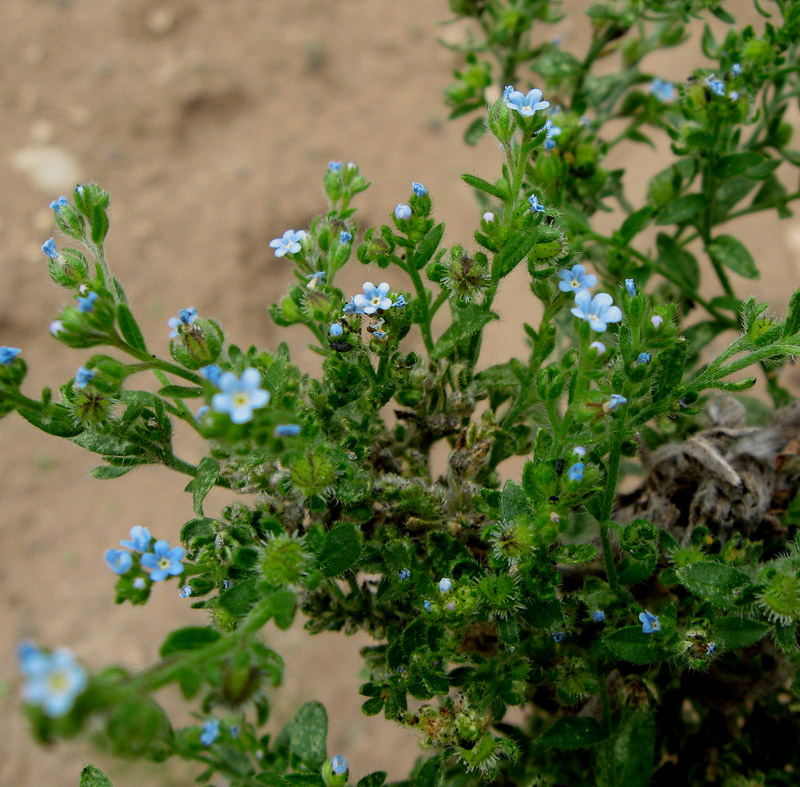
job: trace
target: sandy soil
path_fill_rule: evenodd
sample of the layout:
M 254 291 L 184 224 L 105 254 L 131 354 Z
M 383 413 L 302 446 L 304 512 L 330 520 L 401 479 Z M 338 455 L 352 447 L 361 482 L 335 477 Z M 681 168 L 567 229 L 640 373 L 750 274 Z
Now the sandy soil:
M 66 294 L 48 283 L 40 244 L 54 232 L 48 203 L 80 180 L 96 179 L 113 194 L 108 254 L 153 347 L 167 347 L 166 319 L 188 304 L 221 321 L 234 343 L 275 346 L 280 337 L 265 311 L 290 282 L 285 263 L 273 257 L 267 242 L 288 227 L 299 228 L 325 206 L 320 182 L 329 159 L 355 160 L 374 185 L 360 200 L 362 225 L 380 221 L 409 194 L 411 179 L 426 183 L 452 240 L 469 240 L 479 210 L 459 176 L 463 170 L 494 176 L 499 152 L 487 143 L 472 151 L 461 144 L 462 123 L 448 124 L 440 96 L 457 61 L 434 41 L 438 35 L 457 36 L 460 30 L 435 26 L 448 15 L 446 0 L 414 0 L 402 4 L 373 0 L 4 0 L 0 5 L 0 182 L 0 262 L 4 284 L 0 294 L 0 344 L 22 347 L 30 367 L 28 390 L 66 380 L 86 356 L 55 343 L 47 330 Z M 12 652 L 20 637 L 71 647 L 93 669 L 115 661 L 135 670 L 153 661 L 161 639 L 175 626 L 203 622 L 171 586 L 158 588 L 146 609 L 113 606 L 113 578 L 101 558 L 136 523 L 173 542 L 182 523 L 193 516 L 183 477 L 150 467 L 109 483 L 87 478 L 94 463 L 81 449 L 37 433 L 14 415 L 0 423 L 2 495 L 0 585 L 5 624 L 0 632 L 0 784 L 76 786 L 81 764 L 88 759 L 108 768 L 116 785 L 190 785 L 192 766 L 153 767 L 109 761 L 81 743 L 42 751 L 30 741 L 18 708 L 19 683 Z M 359 711 L 360 638 L 336 638 L 336 660 L 331 660 L 332 636 L 311 638 L 300 629 L 267 635 L 289 664 L 285 689 L 275 695 L 275 718 L 284 720 L 306 699 L 325 701 L 331 718 L 330 751 L 346 753 L 356 776 L 381 767 L 400 779 L 417 753 L 414 736 Z M 800 225 L 755 219 L 739 226 L 768 272 L 763 281 L 741 287 L 767 296 L 781 313 L 798 278 Z M 514 296 L 526 288 L 521 280 L 507 284 L 499 302 L 504 319 L 492 327 L 493 363 L 522 351 L 517 315 L 532 306 Z M 637 172 L 634 194 L 663 161 L 642 148 L 625 159 Z M 585 37 L 585 19 L 573 13 L 559 27 L 566 48 Z M 298 333 L 290 334 L 298 362 L 317 366 Z M 201 447 L 183 435 L 178 446 L 190 462 L 201 457 Z M 693 63 L 682 57 L 679 73 L 665 60 L 662 75 L 680 77 Z M 346 278 L 354 287 L 366 274 L 355 262 Z M 225 495 L 214 494 L 209 510 L 227 503 Z

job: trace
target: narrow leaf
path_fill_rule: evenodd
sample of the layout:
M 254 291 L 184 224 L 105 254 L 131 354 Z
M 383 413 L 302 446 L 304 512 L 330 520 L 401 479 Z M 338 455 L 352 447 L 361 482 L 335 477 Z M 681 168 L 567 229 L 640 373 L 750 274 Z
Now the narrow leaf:
M 117 309 L 117 322 L 122 336 L 131 347 L 142 352 L 147 352 L 147 348 L 142 334 L 136 321 L 127 305 L 121 303 Z
M 537 742 L 542 745 L 563 749 L 577 749 L 597 743 L 607 738 L 608 734 L 595 719 L 588 717 L 565 717 L 560 719 L 540 736 Z
M 748 279 L 758 279 L 760 274 L 750 253 L 741 241 L 729 235 L 723 235 L 714 239 L 708 246 L 707 251 L 714 261 L 727 267 L 736 273 Z
M 204 457 L 200 462 L 197 469 L 197 475 L 193 481 L 188 485 L 191 489 L 193 496 L 193 505 L 195 513 L 199 516 L 203 516 L 203 502 L 208 493 L 219 480 L 220 470 L 220 466 L 219 462 L 211 457 Z

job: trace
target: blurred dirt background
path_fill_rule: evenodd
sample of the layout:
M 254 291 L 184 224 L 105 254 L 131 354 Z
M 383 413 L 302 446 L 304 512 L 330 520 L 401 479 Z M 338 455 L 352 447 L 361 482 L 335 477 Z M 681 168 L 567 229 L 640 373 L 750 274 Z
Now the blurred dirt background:
M 67 293 L 49 284 L 41 243 L 55 233 L 48 203 L 81 181 L 96 180 L 112 193 L 109 259 L 143 325 L 148 344 L 167 354 L 167 319 L 189 304 L 220 321 L 234 343 L 274 347 L 280 338 L 266 311 L 291 282 L 286 263 L 274 257 L 267 242 L 326 208 L 321 182 L 328 160 L 354 160 L 374 186 L 359 200 L 361 227 L 384 221 L 395 204 L 408 198 L 412 179 L 425 183 L 448 230 L 446 240 L 468 242 L 480 211 L 459 174 L 468 170 L 494 179 L 500 152 L 486 141 L 474 150 L 461 143 L 464 122 L 447 123 L 442 93 L 458 60 L 435 39 L 459 40 L 464 28 L 436 24 L 449 16 L 446 0 L 90 0 L 1 0 L 0 5 L 0 267 L 0 344 L 21 347 L 31 370 L 25 387 L 33 395 L 43 385 L 59 386 L 89 354 L 65 350 L 47 331 Z M 83 742 L 43 749 L 32 744 L 20 712 L 14 645 L 23 637 L 70 647 L 93 669 L 115 661 L 136 670 L 153 661 L 163 637 L 176 626 L 204 623 L 170 583 L 156 589 L 146 608 L 113 605 L 113 578 L 101 556 L 136 524 L 174 542 L 182 523 L 192 517 L 191 500 L 181 491 L 187 479 L 162 469 L 144 468 L 112 483 L 88 478 L 95 461 L 79 448 L 36 432 L 15 415 L 0 422 L 0 475 L 2 482 L 0 589 L 4 623 L 0 638 L 0 784 L 19 787 L 76 786 L 81 766 L 87 759 L 107 769 L 118 787 L 191 785 L 194 766 L 176 762 L 161 766 L 110 761 Z M 287 661 L 286 686 L 274 695 L 274 730 L 309 698 L 324 701 L 330 716 L 329 752 L 346 754 L 355 777 L 381 767 L 401 779 L 418 753 L 414 736 L 380 719 L 361 716 L 357 691 L 364 637 L 309 636 L 298 626 L 287 634 L 269 630 L 266 637 Z M 800 267 L 800 223 L 756 218 L 736 226 L 766 272 L 761 282 L 736 281 L 740 293 L 764 295 L 782 315 Z M 523 279 L 511 279 L 498 300 L 504 319 L 491 326 L 488 365 L 523 351 L 518 323 L 533 307 Z M 641 198 L 647 177 L 663 166 L 669 149 L 664 144 L 659 155 L 644 147 L 629 149 L 613 163 L 631 166 L 633 198 Z M 566 20 L 541 35 L 563 37 L 563 46 L 577 52 L 587 38 L 586 2 L 572 1 Z M 704 60 L 690 46 L 647 63 L 662 77 L 679 81 Z M 295 360 L 311 371 L 319 366 L 300 333 L 292 332 Z M 203 455 L 191 436 L 181 435 L 178 448 L 190 462 Z M 174 695 L 164 697 L 177 725 L 191 719 Z M 355 261 L 344 279 L 355 288 L 370 275 Z M 736 0 L 725 7 L 755 22 L 748 0 Z M 229 502 L 225 495 L 214 493 L 209 510 Z M 785 375 L 797 389 L 794 369 Z

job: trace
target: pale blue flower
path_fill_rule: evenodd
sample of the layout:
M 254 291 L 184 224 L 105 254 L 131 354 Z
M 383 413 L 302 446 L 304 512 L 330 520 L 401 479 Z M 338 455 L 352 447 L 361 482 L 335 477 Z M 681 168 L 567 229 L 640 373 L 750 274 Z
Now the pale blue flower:
M 420 183 L 416 182 L 412 182 L 412 187 L 414 194 L 418 197 L 423 197 L 427 194 L 427 190 L 425 186 Z
M 623 396 L 618 394 L 611 394 L 609 401 L 606 405 L 607 409 L 611 411 L 615 410 L 621 405 L 626 404 L 628 400 Z
M 551 150 L 556 146 L 556 142 L 554 138 L 558 136 L 562 133 L 562 129 L 560 127 L 553 125 L 551 119 L 548 118 L 545 124 L 546 134 L 546 139 L 544 145 L 545 150 Z
M 724 81 L 716 79 L 714 74 L 710 74 L 705 78 L 705 83 L 713 93 L 719 96 L 724 96 L 725 92 Z
M 218 384 L 222 392 L 214 395 L 212 399 L 211 406 L 218 412 L 230 414 L 233 423 L 242 424 L 250 421 L 253 417 L 253 410 L 264 406 L 269 402 L 270 394 L 259 387 L 261 382 L 261 374 L 255 369 L 249 368 L 244 370 L 240 378 L 231 372 L 227 372 L 222 375 Z
M 50 203 L 50 208 L 54 210 L 56 214 L 60 214 L 61 209 L 69 205 L 67 198 L 64 196 L 60 196 L 58 199 Z
M 599 356 L 606 352 L 606 347 L 601 341 L 595 341 L 590 344 L 590 349 L 595 349 Z
M 63 331 L 64 327 L 63 322 L 59 320 L 56 320 L 50 323 L 49 330 L 52 335 L 57 337 L 59 333 Z
M 530 204 L 532 212 L 537 212 L 544 213 L 547 209 L 541 204 L 540 204 L 536 196 L 532 195 L 527 199 Z
M 737 76 L 741 74 L 742 70 L 740 63 L 736 63 L 731 66 L 731 72 L 733 76 Z
M 643 625 L 642 632 L 648 634 L 662 630 L 661 629 L 661 625 L 657 616 L 653 615 L 648 611 L 644 611 L 638 616 Z
M 144 590 L 146 587 L 146 580 L 141 577 L 136 577 L 132 583 L 134 588 L 138 590 Z
M 482 220 L 485 222 L 489 223 L 494 222 L 495 218 L 495 214 L 491 211 L 486 211 L 482 216 Z
M 131 554 L 127 551 L 115 549 L 110 549 L 105 552 L 104 558 L 109 567 L 115 574 L 122 575 L 128 572 L 132 566 L 133 560 Z
M 401 308 L 407 305 L 404 295 L 400 294 L 397 298 L 392 304 L 394 307 Z
M 17 652 L 20 657 L 20 668 L 29 680 L 23 688 L 23 697 L 27 702 L 41 707 L 45 715 L 52 718 L 64 717 L 72 708 L 76 699 L 84 690 L 88 682 L 86 672 L 77 662 L 72 652 L 65 648 L 56 649 L 52 654 L 44 654 L 33 646 L 26 646 Z
M 95 372 L 83 366 L 80 366 L 75 375 L 74 382 L 75 386 L 82 388 L 89 384 L 95 376 Z
M 170 548 L 169 543 L 165 540 L 159 540 L 154 543 L 153 551 L 143 555 L 141 559 L 141 566 L 150 571 L 150 579 L 154 582 L 162 581 L 169 576 L 181 574 L 184 568 L 181 562 L 184 558 L 185 552 L 183 548 L 179 547 Z
M 380 330 L 373 330 L 372 335 L 376 338 L 381 340 L 385 338 L 388 335 L 386 331 Z
M 650 319 L 651 325 L 652 323 L 654 330 L 658 330 L 664 321 L 663 317 L 659 315 L 653 315 Z
M 197 413 L 195 416 L 195 421 L 201 421 L 206 414 L 210 411 L 210 407 L 208 405 L 204 405 L 199 408 Z
M 606 331 L 608 323 L 615 323 L 622 320 L 622 311 L 614 305 L 612 296 L 606 293 L 599 293 L 592 297 L 588 290 L 583 289 L 577 292 L 575 299 L 576 306 L 570 312 L 577 318 L 588 321 L 591 329 L 597 332 Z
M 579 292 L 597 285 L 597 277 L 592 274 L 586 274 L 584 265 L 577 264 L 570 270 L 564 269 L 558 272 L 558 276 L 561 280 L 559 283 L 559 289 L 563 292 Z
M 349 767 L 348 761 L 341 755 L 335 755 L 331 761 L 331 769 L 334 775 L 340 776 L 345 774 Z
M 85 297 L 77 296 L 78 306 L 78 310 L 82 313 L 89 313 L 93 311 L 95 302 L 99 298 L 98 294 L 92 291 L 88 291 Z
M 337 173 L 341 170 L 342 166 L 342 161 L 331 161 L 328 165 L 330 171 Z
M 273 433 L 275 437 L 290 437 L 299 435 L 303 428 L 297 424 L 283 424 L 276 426 Z
M 353 296 L 349 302 L 344 305 L 343 310 L 343 314 L 364 314 L 363 309 L 360 309 L 355 303 L 355 296 Z
M 430 612 L 432 607 L 431 602 L 428 600 L 424 600 L 423 605 L 425 611 Z
M 739 97 L 739 95 L 738 91 L 731 91 L 730 95 L 729 93 L 729 98 L 733 101 L 738 101 Z
M 598 610 L 593 611 L 591 616 L 594 621 L 599 623 L 604 621 L 606 617 L 604 611 L 598 609 Z
M 269 244 L 275 251 L 275 256 L 281 257 L 288 253 L 294 254 L 302 250 L 300 242 L 306 236 L 306 232 L 302 230 L 295 231 L 290 229 L 285 231 L 282 237 L 274 239 Z
M 411 571 L 407 568 L 401 568 L 398 573 L 399 579 L 402 581 L 409 579 L 411 576 Z
M 223 373 L 222 369 L 216 364 L 211 364 L 198 369 L 199 373 L 208 381 L 213 385 L 218 385 L 220 379 Z
M 583 445 L 578 445 L 573 448 L 572 453 L 579 458 L 583 458 L 586 454 L 586 449 Z
M 130 540 L 123 540 L 120 542 L 122 546 L 135 551 L 143 553 L 149 550 L 152 537 L 147 527 L 141 526 L 134 526 L 130 531 Z
M 578 482 L 582 481 L 584 473 L 584 462 L 577 462 L 571 466 L 568 471 L 568 476 L 569 480 Z
M 716 643 L 712 642 L 709 642 L 706 647 L 706 651 L 707 655 L 712 655 L 716 650 Z
M 55 243 L 54 238 L 49 238 L 41 247 L 42 252 L 51 259 L 56 259 L 58 256 L 58 252 Z
M 507 102 L 511 93 L 514 91 L 514 87 L 511 85 L 506 85 L 503 90 L 502 99 L 505 102 Z
M 168 320 L 168 325 L 172 330 L 168 337 L 172 338 L 179 336 L 179 326 L 190 326 L 197 319 L 197 311 L 193 306 L 185 309 L 181 309 L 177 318 L 173 317 Z
M 11 365 L 16 357 L 21 353 L 21 349 L 12 347 L 2 346 L 0 349 L 0 364 L 5 365 Z
M 656 77 L 652 81 L 649 88 L 649 93 L 655 96 L 660 102 L 665 103 L 671 102 L 675 98 L 676 92 L 673 84 Z
M 559 643 L 563 642 L 566 638 L 566 633 L 562 631 L 557 632 L 553 632 L 552 635 L 553 640 L 555 643 Z
M 353 301 L 356 308 L 362 313 L 372 315 L 380 309 L 385 310 L 391 308 L 393 304 L 391 300 L 387 295 L 390 289 L 390 285 L 384 281 L 376 287 L 372 282 L 365 282 L 363 285 L 363 294 L 358 294 L 354 296 Z
M 440 593 L 447 593 L 451 591 L 453 587 L 453 581 L 449 578 L 443 577 L 445 578 L 441 578 L 438 584 L 438 588 Z
M 542 91 L 538 89 L 532 89 L 526 94 L 516 90 L 512 90 L 506 95 L 504 91 L 504 97 L 506 106 L 525 117 L 531 117 L 538 111 L 545 109 L 550 106 L 550 102 L 542 100 Z
M 219 736 L 219 720 L 215 719 L 211 719 L 204 724 L 202 733 L 200 737 L 200 742 L 205 746 L 211 746 Z
M 341 244 L 349 244 L 352 239 L 352 234 L 347 231 L 341 231 L 339 236 L 339 240 Z
M 193 590 L 190 585 L 184 585 L 179 592 L 179 597 L 183 598 L 187 598 L 192 596 Z
M 395 217 L 399 220 L 406 220 L 410 218 L 412 214 L 411 207 L 406 204 L 400 203 L 394 208 L 394 213 Z
M 638 355 L 636 363 L 640 365 L 648 364 L 651 359 L 651 354 L 648 352 L 642 352 Z
M 306 287 L 314 287 L 315 281 L 313 280 L 319 281 L 324 280 L 326 275 L 324 271 L 316 271 L 316 272 L 306 275 L 306 280 L 311 280 L 309 285 Z
M 340 323 L 336 322 L 337 323 L 332 323 L 329 327 L 329 333 L 332 337 L 336 338 L 340 337 L 343 333 L 343 328 Z
M 635 297 L 637 293 L 634 279 L 630 278 L 626 278 L 624 281 L 624 285 L 628 294 L 631 298 Z

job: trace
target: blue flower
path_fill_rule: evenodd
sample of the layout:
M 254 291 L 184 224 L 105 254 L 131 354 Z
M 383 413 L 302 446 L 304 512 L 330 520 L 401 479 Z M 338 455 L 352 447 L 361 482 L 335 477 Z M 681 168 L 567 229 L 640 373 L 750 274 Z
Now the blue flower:
M 355 296 L 353 296 L 349 302 L 344 305 L 343 310 L 343 314 L 364 314 L 363 310 L 356 306 L 355 301 Z
M 410 206 L 406 204 L 399 203 L 394 210 L 394 214 L 397 220 L 405 220 L 411 218 L 412 212 Z
M 340 323 L 336 322 L 337 323 L 332 323 L 329 327 L 329 333 L 332 337 L 337 338 L 341 336 L 343 332 L 343 328 Z
M 45 654 L 29 643 L 23 643 L 18 649 L 21 671 L 29 679 L 23 690 L 23 697 L 29 703 L 40 706 L 47 717 L 58 718 L 65 716 L 72 707 L 77 696 L 81 694 L 88 682 L 86 672 L 77 662 L 72 652 L 65 648 L 57 649 L 51 654 Z
M 400 294 L 397 298 L 392 304 L 394 307 L 401 308 L 407 305 L 404 295 Z
M 179 326 L 190 326 L 197 319 L 197 310 L 193 307 L 179 310 L 179 317 L 175 318 L 170 318 L 168 321 L 168 326 L 173 329 L 169 335 L 170 339 L 179 335 Z
M 409 579 L 411 576 L 411 571 L 407 568 L 401 568 L 398 573 L 399 579 L 402 581 Z
M 640 365 L 648 364 L 651 359 L 651 354 L 648 352 L 643 352 L 638 355 L 636 363 Z
M 706 647 L 706 651 L 707 655 L 712 655 L 716 650 L 716 643 L 712 642 L 709 642 Z
M 325 271 L 316 271 L 316 272 L 306 275 L 306 279 L 311 281 L 307 287 L 312 287 L 315 285 L 315 281 L 320 280 L 324 280 L 326 276 Z
M 563 642 L 566 638 L 566 633 L 562 631 L 557 632 L 553 632 L 552 635 L 553 640 L 555 643 L 559 643 Z
M 5 365 L 11 365 L 17 355 L 21 354 L 21 349 L 4 346 L 0 347 L 0 364 Z
M 438 588 L 440 593 L 447 593 L 451 591 L 453 587 L 453 582 L 451 579 L 444 577 L 446 578 L 441 578 L 438 584 Z
M 85 297 L 77 296 L 78 306 L 78 310 L 82 313 L 88 313 L 93 311 L 95 302 L 99 298 L 98 294 L 92 291 L 88 291 Z
M 649 93 L 655 96 L 660 102 L 665 103 L 672 101 L 675 97 L 675 88 L 673 84 L 656 77 L 652 81 L 649 88 Z
M 624 281 L 624 285 L 628 294 L 631 298 L 635 297 L 637 293 L 634 279 L 630 278 L 626 278 Z
M 136 577 L 132 583 L 134 588 L 138 590 L 144 590 L 146 586 L 146 582 L 144 578 L 140 577 Z
M 202 405 L 198 410 L 195 416 L 195 420 L 199 422 L 210 410 L 210 407 L 207 405 Z
M 506 85 L 503 91 L 502 98 L 504 102 L 507 102 L 511 93 L 514 91 L 514 87 L 511 85 Z
M 281 257 L 288 253 L 296 253 L 301 251 L 301 246 L 300 241 L 306 236 L 306 232 L 302 230 L 295 231 L 290 229 L 284 232 L 283 237 L 271 240 L 269 246 L 275 249 L 275 256 Z
M 95 372 L 83 366 L 80 366 L 75 375 L 74 382 L 77 387 L 82 388 L 89 384 L 95 376 Z
M 193 590 L 190 585 L 184 585 L 179 592 L 179 597 L 183 598 L 187 598 L 192 596 Z
M 592 274 L 586 274 L 584 265 L 576 265 L 570 270 L 565 269 L 558 272 L 558 277 L 562 280 L 559 284 L 559 289 L 563 292 L 578 292 L 597 285 L 597 277 Z
M 59 320 L 56 320 L 50 323 L 49 330 L 52 335 L 57 337 L 59 333 L 63 331 L 64 327 L 63 322 Z
M 482 216 L 482 220 L 485 222 L 489 223 L 494 222 L 495 218 L 495 214 L 491 211 L 486 211 Z
M 531 212 L 537 212 L 544 213 L 547 209 L 542 205 L 541 205 L 535 195 L 531 195 L 528 199 L 531 207 Z
M 719 96 L 725 96 L 725 91 L 724 82 L 715 78 L 713 73 L 706 77 L 705 83 L 713 93 Z
M 154 543 L 153 551 L 143 555 L 141 559 L 141 566 L 150 571 L 150 579 L 154 582 L 162 581 L 171 575 L 177 575 L 182 573 L 184 569 L 182 563 L 185 553 L 184 549 L 180 547 L 171 548 L 166 540 L 159 540 Z
M 290 437 L 299 435 L 303 428 L 297 424 L 283 424 L 276 426 L 273 433 L 275 437 Z
M 412 182 L 412 187 L 414 194 L 418 197 L 423 197 L 427 194 L 427 190 L 425 186 L 420 183 L 416 182 Z
M 423 605 L 425 611 L 430 612 L 432 607 L 431 602 L 428 600 L 424 600 Z
M 334 775 L 340 776 L 345 774 L 349 767 L 348 761 L 341 755 L 335 755 L 331 761 L 331 769 Z
M 731 91 L 730 95 L 729 93 L 729 98 L 733 101 L 738 101 L 739 97 L 739 95 L 738 91 Z
M 551 150 L 556 146 L 555 137 L 559 136 L 562 132 L 561 128 L 552 124 L 552 121 L 548 118 L 545 123 L 546 135 L 546 139 L 544 145 L 545 150 Z
M 663 317 L 659 315 L 653 315 L 650 319 L 651 325 L 652 323 L 654 330 L 658 330 L 664 321 Z
M 223 373 L 222 369 L 217 364 L 212 364 L 202 367 L 198 370 L 203 377 L 213 385 L 217 385 Z
M 42 252 L 51 259 L 56 259 L 58 256 L 58 252 L 55 243 L 54 238 L 49 238 L 41 247 Z
M 122 575 L 128 572 L 132 566 L 133 560 L 131 554 L 123 550 L 111 549 L 106 551 L 104 558 L 110 568 L 115 574 Z
M 599 356 L 606 352 L 606 347 L 601 341 L 595 341 L 590 344 L 590 349 L 595 349 Z
M 661 629 L 661 625 L 657 616 L 653 615 L 648 611 L 644 611 L 638 616 L 643 625 L 642 632 L 648 634 L 662 630 Z
M 542 100 L 542 91 L 538 89 L 532 89 L 526 94 L 513 89 L 507 93 L 504 90 L 504 98 L 506 106 L 525 117 L 532 117 L 537 111 L 548 108 L 551 103 Z
M 584 462 L 577 462 L 571 466 L 568 471 L 568 477 L 571 481 L 575 481 L 579 482 L 582 481 L 584 473 Z
M 335 172 L 339 172 L 342 167 L 342 161 L 331 161 L 328 165 L 330 171 Z
M 269 402 L 270 396 L 269 392 L 260 389 L 261 375 L 256 369 L 250 368 L 244 370 L 240 378 L 231 372 L 224 373 L 219 380 L 219 386 L 223 393 L 214 394 L 211 404 L 214 410 L 223 413 L 229 413 L 233 423 L 242 424 L 251 420 L 253 416 L 253 410 L 264 406 Z
M 50 208 L 54 210 L 56 214 L 60 214 L 61 209 L 69 205 L 67 198 L 64 196 L 60 196 L 58 199 L 50 203 Z
M 213 719 L 206 722 L 203 727 L 203 731 L 200 737 L 200 742 L 205 746 L 211 746 L 219 736 L 219 720 Z
M 628 400 L 624 396 L 617 394 L 612 394 L 609 400 L 606 404 L 607 409 L 610 411 L 616 410 L 620 405 L 626 404 Z
M 599 623 L 604 621 L 606 617 L 604 611 L 598 609 L 598 610 L 593 611 L 591 616 L 594 621 Z
M 139 526 L 134 526 L 130 531 L 130 540 L 123 540 L 120 542 L 122 546 L 135 551 L 144 553 L 149 550 L 152 538 L 147 527 Z
M 372 335 L 376 338 L 380 340 L 384 339 L 388 335 L 386 331 L 378 330 L 373 330 Z
M 580 445 L 576 445 L 573 449 L 572 453 L 578 457 L 583 458 L 586 454 L 586 448 Z
M 352 234 L 347 231 L 341 231 L 339 236 L 339 240 L 341 244 L 345 244 L 349 243 L 352 239 Z
M 740 64 L 736 63 L 731 66 L 731 71 L 732 75 L 737 76 L 741 74 L 742 69 Z
M 606 330 L 608 323 L 615 323 L 622 320 L 622 311 L 614 305 L 612 296 L 606 293 L 599 293 L 592 297 L 588 290 L 581 290 L 576 293 L 575 302 L 576 306 L 570 310 L 575 317 L 588 321 L 591 329 L 597 332 L 602 332 Z
M 371 315 L 380 310 L 386 310 L 392 307 L 393 303 L 387 295 L 390 289 L 390 285 L 384 281 L 376 287 L 370 282 L 363 283 L 363 294 L 358 294 L 354 296 L 353 303 L 360 313 Z

